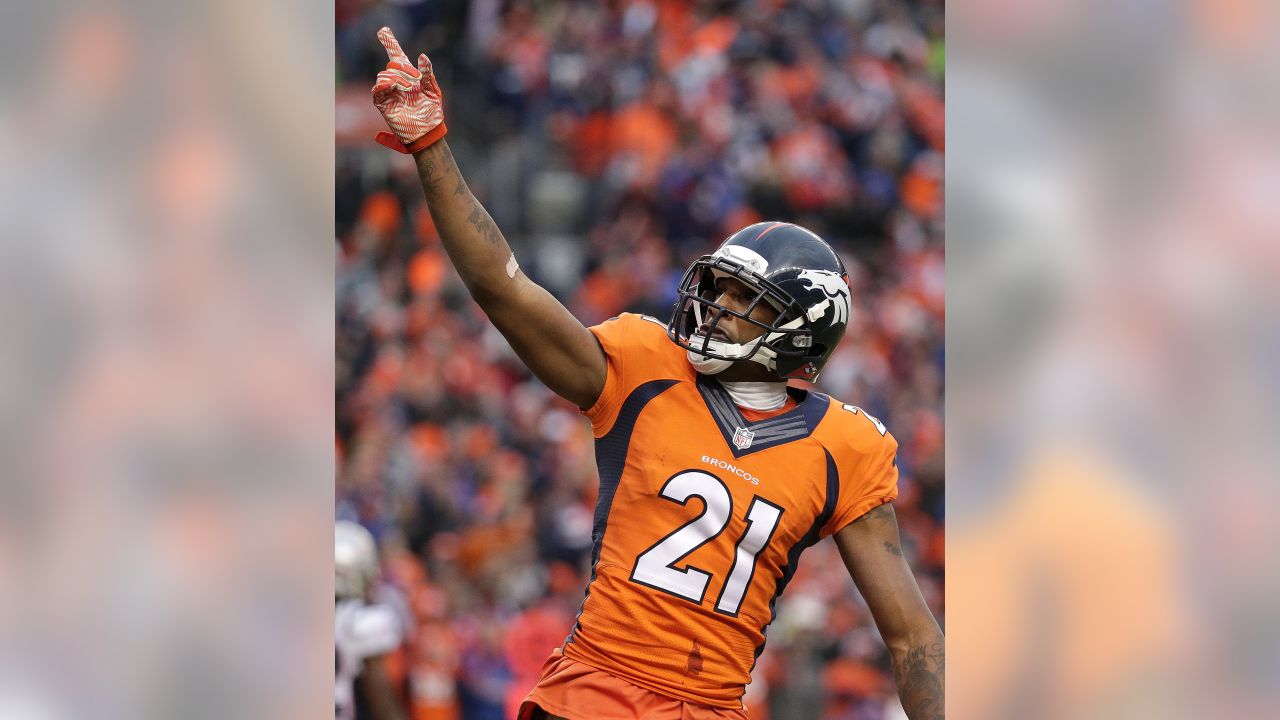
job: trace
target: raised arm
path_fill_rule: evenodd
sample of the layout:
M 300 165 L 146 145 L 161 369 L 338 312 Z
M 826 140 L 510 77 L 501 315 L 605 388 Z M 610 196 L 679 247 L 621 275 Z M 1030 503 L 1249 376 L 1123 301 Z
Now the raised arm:
M 867 603 L 891 656 L 900 699 L 909 720 L 941 720 L 944 716 L 944 636 L 924 601 L 910 568 L 902 554 L 901 544 L 895 513 L 890 505 L 886 504 L 871 510 L 836 533 L 835 539 L 845 564 Z
M 410 64 L 390 30 L 384 27 L 377 35 L 388 52 L 389 62 L 373 89 L 373 99 L 394 133 L 380 133 L 377 141 L 399 151 L 413 153 L 427 203 L 446 251 L 472 296 L 532 372 L 553 391 L 584 409 L 594 404 L 604 386 L 606 369 L 605 356 L 594 336 L 546 290 L 529 280 L 521 270 L 506 240 L 486 210 L 471 193 L 443 137 L 445 133 L 441 95 L 426 55 L 419 55 L 417 68 Z
M 553 391 L 582 408 L 593 406 L 605 384 L 605 356 L 595 337 L 545 289 L 526 278 L 500 230 L 468 188 L 444 140 L 414 154 L 428 205 L 448 255 L 474 298 L 530 370 Z

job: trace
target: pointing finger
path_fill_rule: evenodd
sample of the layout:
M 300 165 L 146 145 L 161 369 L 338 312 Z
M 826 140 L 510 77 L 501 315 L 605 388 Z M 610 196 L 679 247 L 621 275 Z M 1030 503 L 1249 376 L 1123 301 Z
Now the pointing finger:
M 377 36 L 387 53 L 390 60 L 394 62 L 402 62 L 409 66 L 409 60 L 390 28 L 384 26 L 378 31 Z

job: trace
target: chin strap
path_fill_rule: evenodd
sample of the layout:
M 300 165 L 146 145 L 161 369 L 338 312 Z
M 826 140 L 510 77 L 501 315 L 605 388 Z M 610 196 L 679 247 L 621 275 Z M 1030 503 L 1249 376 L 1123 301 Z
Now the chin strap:
M 727 369 L 732 365 L 734 361 L 707 358 L 692 351 L 688 351 L 687 355 L 690 362 L 698 373 L 705 375 L 715 375 Z
M 699 373 L 706 375 L 715 375 L 727 369 L 737 360 L 745 359 L 758 363 L 771 372 L 776 371 L 776 354 L 773 349 L 763 345 L 749 358 L 753 345 L 745 345 L 730 343 L 713 339 L 706 346 L 707 350 L 730 359 L 715 359 L 706 357 L 691 349 L 687 351 L 689 361 Z M 692 335 L 689 340 L 691 346 L 702 347 L 703 335 Z

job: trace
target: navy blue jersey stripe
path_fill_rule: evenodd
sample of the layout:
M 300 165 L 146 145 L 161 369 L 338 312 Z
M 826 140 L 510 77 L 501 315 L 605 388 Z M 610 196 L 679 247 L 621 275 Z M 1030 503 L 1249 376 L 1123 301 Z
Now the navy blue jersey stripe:
M 826 464 L 826 495 L 823 509 L 815 518 L 809 530 L 788 552 L 786 565 L 777 583 L 774 594 L 769 603 L 770 611 L 769 623 L 761 630 L 764 634 L 776 615 L 776 603 L 779 598 L 793 577 L 798 567 L 800 556 L 803 551 L 817 543 L 820 538 L 821 529 L 829 522 L 834 513 L 838 501 L 839 489 L 839 474 L 835 461 L 830 452 L 824 448 Z M 754 670 L 755 663 L 766 648 L 764 640 L 756 648 L 751 670 Z
M 793 426 L 804 426 L 805 422 L 803 418 L 787 418 L 780 420 L 769 420 L 762 422 L 753 424 L 751 428 L 757 432 L 773 431 L 771 430 L 787 428 Z
M 801 418 L 783 425 L 776 425 L 763 429 L 752 428 L 757 438 L 766 437 L 773 435 L 784 435 L 798 432 L 807 433 L 807 425 Z
M 807 425 L 802 422 L 793 425 L 781 426 L 776 426 L 767 430 L 754 430 L 755 438 L 768 438 L 773 436 L 799 434 L 808 434 Z
M 595 441 L 595 452 L 600 481 L 600 488 L 594 516 L 592 538 L 591 576 L 587 588 L 587 596 L 596 576 L 596 565 L 598 561 L 612 503 L 624 469 L 633 430 L 640 414 L 650 401 L 677 383 L 677 380 L 665 379 L 646 382 L 634 389 L 624 402 L 611 430 L 603 437 Z M 586 599 L 586 595 L 565 644 L 572 642 L 579 629 L 579 622 Z
M 737 408 L 713 391 L 709 390 L 704 394 L 708 405 L 712 410 L 721 425 L 731 427 L 745 426 L 748 424 L 743 418 Z

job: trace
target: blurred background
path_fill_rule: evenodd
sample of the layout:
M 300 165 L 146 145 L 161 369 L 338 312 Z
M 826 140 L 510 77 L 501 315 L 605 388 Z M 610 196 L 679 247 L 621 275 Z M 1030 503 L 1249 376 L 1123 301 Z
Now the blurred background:
M 1266 0 L 1185 0 L 1165 3 L 1059 0 L 1025 3 L 978 0 L 948 6 L 947 231 L 948 710 L 952 718 L 1000 719 L 1277 717 L 1280 700 L 1279 464 L 1280 314 L 1280 5 Z
M 332 19 L 293 2 L 168 3 L 148 0 L 0 4 L 0 718 L 20 720 L 171 718 L 323 717 L 334 708 L 327 688 L 331 672 L 333 353 Z M 268 82 L 263 67 L 285 67 L 297 78 L 316 67 L 312 82 Z
M 628 310 L 669 318 L 679 277 L 690 262 L 742 226 L 767 218 L 800 223 L 828 239 L 846 261 L 854 296 L 849 332 L 820 379 L 819 388 L 878 416 L 901 442 L 899 516 L 905 547 L 932 610 L 943 622 L 943 3 L 894 0 L 707 2 L 624 0 L 613 2 L 338 1 L 336 5 L 337 515 L 363 523 L 379 538 L 385 566 L 381 600 L 400 608 L 410 635 L 392 664 L 413 718 L 510 719 L 550 651 L 564 642 L 589 575 L 592 516 L 598 483 L 589 426 L 579 413 L 533 379 L 469 298 L 439 245 L 411 159 L 372 143 L 383 122 L 368 98 L 373 78 L 387 61 L 375 31 L 390 25 L 409 54 L 429 53 L 444 93 L 449 143 L 472 189 L 501 226 L 527 275 L 553 292 L 588 326 Z M 808 551 L 780 606 L 747 698 L 752 718 L 892 718 L 900 715 L 886 651 L 830 540 Z

